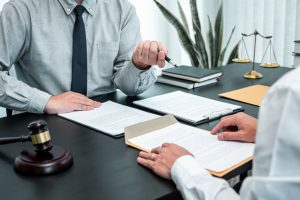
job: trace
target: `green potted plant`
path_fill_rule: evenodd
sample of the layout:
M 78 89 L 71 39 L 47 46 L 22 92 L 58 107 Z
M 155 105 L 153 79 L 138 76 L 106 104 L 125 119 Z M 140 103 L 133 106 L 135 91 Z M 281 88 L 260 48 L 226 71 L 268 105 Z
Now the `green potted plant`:
M 156 0 L 154 0 L 155 3 L 166 18 L 174 27 L 178 34 L 181 44 L 187 53 L 190 59 L 191 63 L 194 67 L 207 68 L 216 68 L 224 64 L 224 57 L 227 50 L 233 34 L 235 30 L 234 26 L 232 30 L 229 38 L 224 48 L 223 45 L 223 4 L 220 5 L 215 21 L 214 28 L 213 27 L 209 15 L 208 18 L 208 24 L 209 24 L 207 36 L 207 40 L 204 39 L 202 32 L 198 11 L 197 4 L 196 0 L 190 0 L 191 15 L 193 28 L 193 37 L 189 36 L 191 35 L 186 16 L 179 1 L 177 1 L 179 11 L 181 19 L 181 21 L 160 3 Z M 226 63 L 230 63 L 231 61 L 237 54 L 239 43 L 237 43 L 232 50 Z

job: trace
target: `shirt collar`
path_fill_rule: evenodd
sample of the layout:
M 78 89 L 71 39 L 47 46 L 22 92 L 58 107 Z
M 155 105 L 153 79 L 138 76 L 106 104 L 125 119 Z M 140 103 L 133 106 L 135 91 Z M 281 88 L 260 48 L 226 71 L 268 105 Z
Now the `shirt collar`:
M 67 15 L 70 15 L 73 11 L 77 4 L 75 0 L 58 0 L 59 2 L 62 6 Z M 83 0 L 82 4 L 81 4 L 86 10 L 89 14 L 93 15 L 94 14 L 94 10 L 96 3 L 100 0 Z

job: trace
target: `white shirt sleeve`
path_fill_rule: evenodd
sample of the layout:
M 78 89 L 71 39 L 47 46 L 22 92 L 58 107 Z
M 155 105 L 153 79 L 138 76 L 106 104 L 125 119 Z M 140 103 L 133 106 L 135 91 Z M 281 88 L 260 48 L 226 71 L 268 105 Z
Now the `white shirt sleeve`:
M 185 199 L 195 199 L 202 200 L 200 199 L 211 200 L 224 200 L 226 199 L 231 200 L 235 200 L 239 199 L 239 195 L 233 190 L 225 180 L 218 178 L 216 178 L 209 174 L 207 170 L 206 170 L 191 156 L 187 155 L 177 159 L 172 167 L 171 171 L 171 175 L 173 180 L 176 184 L 178 189 L 181 193 Z
M 262 104 L 260 109 L 257 133 L 253 164 L 253 177 L 247 178 L 244 182 L 240 193 L 242 199 L 270 199 L 274 200 L 285 199 L 299 199 L 300 193 L 300 144 L 299 130 L 300 124 L 300 108 L 299 104 L 300 100 L 300 67 L 293 70 L 280 79 L 277 83 L 272 86 Z

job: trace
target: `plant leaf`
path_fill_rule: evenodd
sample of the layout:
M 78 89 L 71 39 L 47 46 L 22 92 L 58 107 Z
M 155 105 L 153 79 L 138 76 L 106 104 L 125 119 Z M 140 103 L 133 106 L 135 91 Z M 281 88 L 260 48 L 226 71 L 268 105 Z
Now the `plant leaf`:
M 215 57 L 214 48 L 214 38 L 212 24 L 209 16 L 207 16 L 208 18 L 208 22 L 209 28 L 207 36 L 208 38 L 209 45 L 210 61 L 210 68 L 213 68 L 217 66 L 214 66 L 214 55 Z
M 191 14 L 193 26 L 194 35 L 195 43 L 196 43 L 195 47 L 199 53 L 201 62 L 200 63 L 201 66 L 199 67 L 208 68 L 209 66 L 207 52 L 205 45 L 205 40 L 204 42 L 203 36 L 201 30 L 201 25 L 198 11 L 197 4 L 196 0 L 190 0 L 190 4 Z
M 219 63 L 219 59 L 222 46 L 223 38 L 223 3 L 222 1 L 218 11 L 215 23 L 215 35 L 214 52 L 214 62 L 213 67 L 218 67 Z
M 192 21 L 197 25 L 200 30 L 201 30 L 201 25 L 199 17 L 197 5 L 196 0 L 190 0 L 190 6 L 192 18 Z
M 209 68 L 209 65 L 207 52 L 205 42 L 203 37 L 201 31 L 195 23 L 193 20 L 193 26 L 197 34 L 195 34 L 195 40 L 199 42 L 196 42 L 196 49 L 199 53 L 200 57 L 200 66 L 203 68 Z
M 235 58 L 238 53 L 239 47 L 241 41 L 237 42 L 237 43 L 234 47 L 230 54 L 228 59 L 227 64 L 229 64 L 233 62 L 232 60 Z
M 220 59 L 219 59 L 221 66 L 223 63 L 224 57 L 230 42 L 233 34 L 235 30 L 236 26 L 235 28 L 235 25 L 231 32 L 230 36 L 225 47 L 222 51 L 220 57 Z
M 181 5 L 179 1 L 177 1 L 178 7 L 179 12 L 181 17 L 182 22 L 188 34 L 190 35 L 188 23 L 184 12 Z
M 197 53 L 195 50 L 194 44 L 192 40 L 188 34 L 185 28 L 176 16 L 175 16 L 161 4 L 156 0 L 154 0 L 155 3 L 169 22 L 174 26 L 177 32 L 181 43 L 184 48 L 187 52 L 190 58 L 192 65 L 197 66 L 199 65 L 198 56 L 197 58 Z

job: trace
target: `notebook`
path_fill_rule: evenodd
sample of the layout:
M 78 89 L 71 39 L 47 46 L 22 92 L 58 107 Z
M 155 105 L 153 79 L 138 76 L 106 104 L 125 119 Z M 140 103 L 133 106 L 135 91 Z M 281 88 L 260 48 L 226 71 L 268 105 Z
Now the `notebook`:
M 162 75 L 178 78 L 191 81 L 198 82 L 206 81 L 207 80 L 220 77 L 222 74 L 221 70 L 205 69 L 187 66 L 182 65 L 182 66 L 175 67 L 162 70 Z
M 157 115 L 140 110 L 119 104 L 111 101 L 103 102 L 100 107 L 89 111 L 78 111 L 67 113 L 57 115 L 59 116 L 72 121 L 99 131 L 114 137 L 119 137 L 123 136 L 124 130 L 125 127 L 141 122 L 160 117 Z
M 130 126 L 125 128 L 125 143 L 128 145 L 141 150 L 149 152 L 154 148 L 160 146 L 165 142 L 174 143 L 185 148 L 192 153 L 199 164 L 208 170 L 213 175 L 221 177 L 236 168 L 252 160 L 254 145 L 253 143 L 223 141 L 219 141 L 216 135 L 211 135 L 208 131 L 179 123 L 172 115 L 167 115 L 155 119 Z
M 195 125 L 207 122 L 216 119 L 220 118 L 226 115 L 232 114 L 243 110 L 241 106 L 236 105 L 222 102 L 199 96 L 180 91 L 176 91 L 174 92 L 168 93 L 133 102 L 133 104 L 138 106 L 164 114 L 172 114 L 178 119 L 186 122 Z
M 218 82 L 218 78 L 215 78 L 207 80 L 200 82 L 195 82 L 182 79 L 180 79 L 172 77 L 165 76 L 163 75 L 158 77 L 157 82 L 163 83 L 167 84 L 184 88 L 189 89 L 191 89 L 207 85 L 211 84 L 216 83 Z

